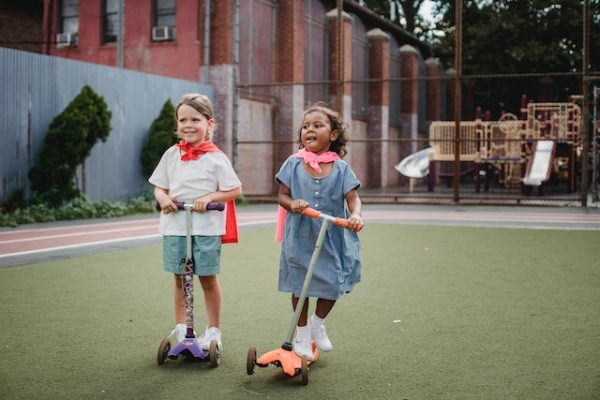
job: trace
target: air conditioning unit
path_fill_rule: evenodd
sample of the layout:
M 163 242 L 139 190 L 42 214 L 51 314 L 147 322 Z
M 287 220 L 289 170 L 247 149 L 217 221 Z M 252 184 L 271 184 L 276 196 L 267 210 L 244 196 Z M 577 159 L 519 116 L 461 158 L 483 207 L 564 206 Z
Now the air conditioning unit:
M 76 46 L 77 44 L 77 34 L 73 33 L 58 33 L 56 36 L 56 47 L 59 48 L 69 47 Z
M 175 36 L 174 37 L 175 33 L 173 28 L 169 26 L 157 26 L 152 28 L 152 40 L 155 41 L 165 41 L 174 40 Z

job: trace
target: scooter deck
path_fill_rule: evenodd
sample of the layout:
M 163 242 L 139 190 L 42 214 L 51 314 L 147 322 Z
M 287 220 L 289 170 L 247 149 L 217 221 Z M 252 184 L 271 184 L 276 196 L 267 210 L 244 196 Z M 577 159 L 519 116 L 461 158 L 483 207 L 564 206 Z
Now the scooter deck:
M 187 350 L 193 357 L 198 358 L 203 360 L 209 358 L 209 352 L 202 349 L 197 342 L 195 338 L 186 338 L 172 347 L 166 357 L 172 358 L 176 358 L 180 355 L 184 354 Z
M 256 365 L 260 367 L 266 367 L 270 363 L 282 368 L 285 373 L 290 376 L 295 376 L 302 372 L 302 358 L 292 350 L 287 350 L 282 348 L 278 348 L 262 355 L 261 357 L 256 360 Z M 308 366 L 317 360 L 319 352 L 314 341 L 311 342 L 313 353 L 313 360 L 308 360 Z

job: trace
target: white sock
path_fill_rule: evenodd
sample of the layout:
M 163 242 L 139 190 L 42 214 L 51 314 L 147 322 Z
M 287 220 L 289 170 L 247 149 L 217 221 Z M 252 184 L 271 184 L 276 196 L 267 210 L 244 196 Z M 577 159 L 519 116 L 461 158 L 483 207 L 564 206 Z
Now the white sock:
M 321 328 L 325 320 L 320 318 L 314 314 L 313 314 L 311 318 L 311 325 L 312 329 L 317 329 Z
M 310 338 L 310 334 L 309 327 L 310 326 L 307 325 L 303 326 L 297 326 L 296 336 L 298 340 L 303 341 L 308 341 Z

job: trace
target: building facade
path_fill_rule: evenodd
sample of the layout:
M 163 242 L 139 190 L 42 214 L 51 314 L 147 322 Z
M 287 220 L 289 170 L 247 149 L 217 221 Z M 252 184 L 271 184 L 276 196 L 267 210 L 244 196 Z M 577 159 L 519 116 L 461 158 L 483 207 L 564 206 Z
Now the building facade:
M 341 111 L 350 128 L 350 151 L 346 158 L 365 187 L 385 187 L 397 185 L 402 179 L 392 166 L 405 156 L 427 145 L 425 141 L 428 121 L 443 119 L 444 103 L 443 69 L 429 45 L 353 1 L 343 1 L 343 11 L 338 13 L 336 0 L 43 0 L 42 37 L 40 41 L 40 52 L 53 56 L 199 82 L 213 86 L 217 130 L 214 141 L 229 154 L 243 183 L 245 195 L 270 196 L 277 190 L 273 178 L 280 165 L 297 147 L 296 140 L 303 109 L 314 102 L 322 101 Z

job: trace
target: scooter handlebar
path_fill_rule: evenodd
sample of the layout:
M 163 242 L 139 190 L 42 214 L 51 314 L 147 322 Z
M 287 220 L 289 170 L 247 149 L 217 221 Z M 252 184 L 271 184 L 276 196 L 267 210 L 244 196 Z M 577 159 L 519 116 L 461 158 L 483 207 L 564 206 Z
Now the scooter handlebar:
M 220 202 L 211 202 L 207 204 L 207 208 L 206 209 L 210 211 L 223 211 L 225 208 L 225 204 Z M 184 208 L 185 203 L 180 201 L 176 201 L 175 203 L 178 209 L 180 210 L 184 210 L 185 206 Z M 155 206 L 157 211 L 161 211 L 161 209 L 160 205 L 157 201 Z
M 319 211 L 309 207 L 304 209 L 302 214 L 311 218 L 318 219 L 322 218 L 323 219 L 327 219 L 334 223 L 335 225 L 346 229 L 350 229 L 348 220 L 343 218 L 335 217 L 322 213 Z M 358 232 L 364 227 L 361 224 L 358 228 L 352 229 L 353 231 Z

